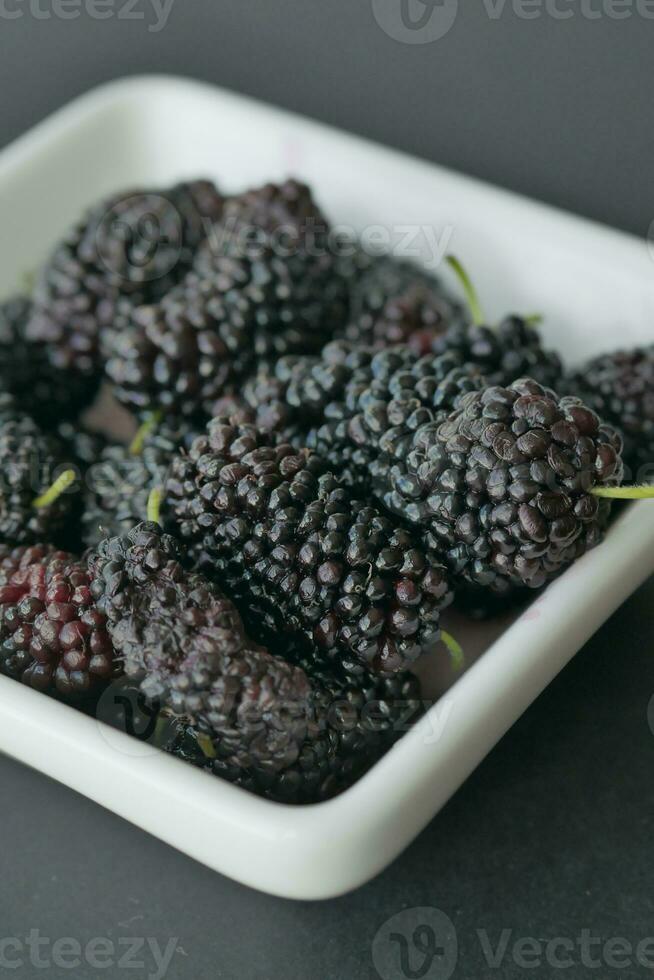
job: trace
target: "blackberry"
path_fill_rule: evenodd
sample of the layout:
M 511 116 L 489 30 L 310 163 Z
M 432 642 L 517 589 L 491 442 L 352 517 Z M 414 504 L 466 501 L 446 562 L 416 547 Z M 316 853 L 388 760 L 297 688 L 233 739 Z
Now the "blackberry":
M 254 768 L 278 772 L 295 763 L 305 739 L 311 688 L 304 671 L 273 657 L 248 639 L 235 607 L 204 576 L 189 573 L 183 568 L 179 546 L 154 523 L 138 524 L 128 535 L 104 541 L 89 559 L 93 593 L 99 609 L 107 616 L 108 630 L 127 676 L 139 684 L 144 694 L 220 746 L 222 758 L 239 769 Z
M 223 200 L 216 188 L 206 180 L 180 184 L 164 192 L 145 191 L 123 192 L 91 208 L 56 247 L 41 271 L 33 296 L 34 304 L 27 326 L 27 337 L 44 345 L 51 363 L 57 368 L 92 377 L 101 374 L 100 335 L 104 326 L 112 323 L 118 314 L 134 305 L 155 301 L 179 281 L 189 268 L 196 249 L 205 237 L 208 224 L 221 215 Z
M 173 455 L 190 446 L 196 433 L 194 426 L 183 420 L 168 419 L 162 424 L 145 422 L 131 446 L 107 445 L 96 457 L 89 471 L 86 483 L 82 527 L 83 540 L 87 546 L 94 547 L 104 538 L 127 534 L 133 526 L 146 518 L 148 497 L 153 490 L 163 487 Z
M 26 326 L 31 313 L 31 304 L 27 298 L 16 296 L 0 304 L 0 389 L 13 395 L 18 408 L 33 417 L 38 424 L 45 428 L 50 428 L 61 420 L 76 418 L 94 399 L 98 388 L 98 376 L 88 376 L 54 367 L 49 360 L 44 345 L 28 340 L 26 336 Z
M 618 428 L 624 440 L 624 460 L 634 479 L 641 479 L 644 471 L 650 480 L 654 461 L 654 347 L 643 347 L 630 350 L 620 350 L 593 358 L 566 380 L 566 391 L 583 399 L 598 415 Z
M 559 390 L 563 376 L 563 366 L 557 353 L 545 350 L 533 318 L 526 319 L 516 316 L 506 317 L 496 328 L 487 325 L 475 291 L 465 271 L 456 259 L 450 255 L 448 262 L 460 280 L 473 317 L 473 324 L 456 321 L 444 332 L 434 338 L 432 350 L 435 355 L 453 351 L 461 358 L 462 363 L 477 364 L 488 384 L 507 385 L 522 377 L 531 377 L 543 386 Z
M 116 676 L 118 670 L 102 613 L 97 609 L 91 596 L 89 575 L 85 564 L 67 552 L 57 551 L 46 544 L 12 549 L 0 546 L 0 671 L 39 691 L 60 694 L 69 701 L 92 694 Z
M 315 665 L 307 665 L 305 669 L 311 684 L 307 733 L 296 760 L 281 771 L 254 767 L 242 768 L 226 757 L 219 742 L 213 744 L 207 756 L 206 744 L 190 726 L 181 725 L 170 748 L 172 752 L 247 790 L 284 804 L 308 804 L 325 801 L 341 793 L 368 771 L 417 719 L 422 711 L 420 683 L 414 675 L 407 673 L 388 678 L 381 678 L 368 674 L 355 678 L 329 670 L 317 671 Z
M 305 223 L 307 206 L 302 196 L 295 222 L 277 227 L 279 199 L 252 192 L 243 206 L 242 222 L 237 202 L 230 203 L 224 223 L 215 226 L 205 245 L 199 249 L 191 273 L 158 304 L 140 307 L 105 331 L 108 359 L 105 367 L 119 400 L 135 410 L 162 408 L 184 415 L 195 415 L 201 408 L 210 413 L 215 400 L 223 395 L 229 384 L 244 377 L 259 360 L 297 351 L 318 351 L 345 314 L 344 287 L 334 271 L 333 258 L 325 247 L 311 248 Z M 282 255 L 276 232 L 288 225 L 293 233 L 291 246 L 286 246 Z M 321 214 L 314 208 L 316 226 L 326 231 Z M 257 232 L 257 242 L 245 240 L 243 232 Z M 282 195 L 284 214 L 290 205 L 288 197 Z
M 443 566 L 427 558 L 410 533 L 369 506 L 354 499 L 330 473 L 321 474 L 319 458 L 303 452 L 298 454 L 288 445 L 275 445 L 272 436 L 250 425 L 231 425 L 218 417 L 209 424 L 207 436 L 197 439 L 188 455 L 174 459 L 165 489 L 176 527 L 200 566 L 210 568 L 240 605 L 249 628 L 258 627 L 269 635 L 303 634 L 324 660 L 331 660 L 355 672 L 365 668 L 377 673 L 395 673 L 438 644 L 440 611 L 452 600 Z
M 108 618 L 108 628 L 129 682 L 137 685 L 151 704 L 172 720 L 172 739 L 166 739 L 166 749 L 246 788 L 286 802 L 311 802 L 334 795 L 366 770 L 403 732 L 421 710 L 419 681 L 407 674 L 384 680 L 366 674 L 356 680 L 300 662 L 289 664 L 248 640 L 236 610 L 209 580 L 182 569 L 179 546 L 155 524 L 142 524 L 125 536 L 104 542 L 90 560 L 94 597 Z
M 0 541 L 12 544 L 25 544 L 41 541 L 53 542 L 58 540 L 70 515 L 74 498 L 71 493 L 57 492 L 66 489 L 72 481 L 67 474 L 60 474 L 63 453 L 61 445 L 54 437 L 42 432 L 32 419 L 17 409 L 11 395 L 0 393 Z M 52 486 L 59 474 L 64 479 L 53 492 Z
M 487 589 L 504 596 L 522 588 L 540 588 L 600 540 L 609 518 L 610 501 L 602 498 L 622 493 L 612 489 L 622 480 L 621 441 L 616 431 L 576 398 L 559 396 L 530 379 L 522 379 L 507 387 L 493 386 L 464 395 L 448 418 L 418 427 L 405 457 L 380 462 L 378 491 L 388 509 L 426 532 L 427 544 L 441 553 L 456 582 Z
M 370 256 L 358 249 L 352 258 L 338 260 L 349 284 L 350 305 L 347 324 L 336 334 L 355 344 L 383 348 L 390 345 L 405 344 L 419 354 L 429 353 L 435 339 L 455 323 L 461 320 L 462 314 L 460 306 L 446 294 L 440 280 L 412 262 L 399 260 L 391 255 Z

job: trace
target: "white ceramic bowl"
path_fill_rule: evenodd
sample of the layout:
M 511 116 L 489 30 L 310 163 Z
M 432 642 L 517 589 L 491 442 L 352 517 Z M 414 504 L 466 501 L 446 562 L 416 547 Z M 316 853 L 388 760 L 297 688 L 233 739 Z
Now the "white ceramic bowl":
M 121 81 L 96 90 L 55 115 L 0 154 L 0 292 L 9 293 L 45 253 L 83 207 L 108 192 L 136 185 L 164 185 L 176 179 L 207 174 L 230 190 L 294 174 L 310 182 L 329 216 L 363 231 L 372 224 L 393 230 L 396 244 L 403 225 L 423 229 L 416 240 L 429 258 L 425 226 L 436 230 L 437 239 L 466 260 L 491 316 L 510 310 L 543 312 L 547 339 L 572 359 L 623 343 L 651 340 L 654 321 L 654 267 L 648 244 L 328 128 L 211 87 L 183 80 L 153 77 Z M 204 774 L 6 678 L 0 678 L 0 749 L 65 783 L 207 865 L 246 884 L 284 897 L 329 898 L 362 884 L 392 861 L 428 822 L 520 714 L 609 615 L 654 569 L 654 505 L 644 502 L 627 510 L 601 545 L 562 576 L 517 619 L 476 626 L 457 622 L 453 627 L 474 662 L 429 712 L 360 782 L 335 801 L 299 809 L 272 804 Z M 441 694 L 453 682 L 426 663 L 422 671 L 429 695 Z

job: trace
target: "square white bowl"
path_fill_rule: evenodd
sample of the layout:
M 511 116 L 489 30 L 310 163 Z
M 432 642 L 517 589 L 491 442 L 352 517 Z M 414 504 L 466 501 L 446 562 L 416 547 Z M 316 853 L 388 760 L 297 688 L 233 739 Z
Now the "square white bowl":
M 621 344 L 653 341 L 654 265 L 648 244 L 309 121 L 208 86 L 174 78 L 144 77 L 105 85 L 64 109 L 0 153 L 0 295 L 13 291 L 83 208 L 104 194 L 137 185 L 162 186 L 182 177 L 210 176 L 230 190 L 294 174 L 310 182 L 330 218 L 362 230 L 375 224 L 400 234 L 401 226 L 433 227 L 438 238 L 467 262 L 489 313 L 496 317 L 510 309 L 543 312 L 547 340 L 570 360 Z M 579 561 L 521 614 L 482 626 L 456 622 L 455 629 L 473 663 L 415 727 L 362 780 L 336 800 L 306 808 L 272 804 L 212 777 L 6 678 L 0 676 L 0 749 L 66 784 L 211 867 L 246 884 L 285 897 L 315 899 L 339 895 L 363 883 L 390 863 L 430 820 L 508 728 L 606 618 L 654 569 L 654 505 L 644 502 L 626 509 L 601 546 Z M 442 695 L 453 679 L 439 675 L 428 661 L 421 670 L 428 696 Z M 418 235 L 427 259 L 426 238 Z

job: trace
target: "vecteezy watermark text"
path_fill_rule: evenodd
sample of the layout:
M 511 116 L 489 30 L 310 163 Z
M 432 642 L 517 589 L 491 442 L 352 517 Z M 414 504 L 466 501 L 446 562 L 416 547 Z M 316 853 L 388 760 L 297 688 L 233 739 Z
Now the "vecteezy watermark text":
M 601 936 L 590 928 L 582 928 L 577 934 L 539 937 L 521 934 L 509 927 L 492 933 L 485 929 L 476 929 L 464 946 L 470 952 L 475 945 L 485 964 L 484 976 L 504 976 L 510 964 L 525 972 L 545 968 L 567 975 L 570 969 L 603 970 L 603 977 L 610 971 L 654 971 L 654 936 L 648 936 L 634 941 L 623 936 Z M 439 909 L 424 907 L 404 910 L 393 916 L 382 925 L 374 938 L 371 949 L 373 964 L 381 980 L 448 980 L 455 972 L 459 956 L 459 943 L 462 939 L 450 918 Z
M 87 969 L 101 971 L 109 969 L 118 970 L 139 970 L 139 976 L 151 980 L 164 980 L 178 947 L 178 937 L 172 937 L 165 944 L 152 937 L 121 937 L 114 941 L 106 937 L 94 937 L 83 943 L 73 937 L 62 937 L 54 939 L 41 935 L 40 930 L 33 927 L 26 936 L 0 937 L 0 972 L 21 970 L 28 965 L 38 970 L 57 969 L 74 971 L 76 975 L 86 974 Z
M 112 19 L 145 23 L 149 33 L 158 33 L 164 29 L 168 22 L 175 0 L 0 0 L 0 19 L 16 21 L 26 17 L 39 21 L 59 20 L 68 21 L 77 19 L 83 15 L 93 20 L 101 21 Z
M 299 251 L 308 256 L 315 257 L 329 255 L 337 259 L 351 257 L 359 249 L 371 256 L 390 254 L 396 258 L 419 261 L 423 267 L 431 271 L 440 267 L 448 251 L 455 229 L 453 225 L 445 225 L 439 230 L 428 224 L 407 223 L 389 225 L 371 224 L 358 231 L 354 226 L 343 223 L 329 227 L 308 218 L 297 224 L 281 224 L 271 231 L 234 219 L 207 227 L 206 246 L 217 256 L 226 251 L 254 260 L 269 252 L 280 258 L 290 258 Z
M 602 19 L 621 21 L 636 17 L 654 21 L 654 0 L 482 0 L 481 9 L 490 21 L 498 21 L 509 14 L 521 20 L 529 21 L 546 18 L 558 21 L 567 21 L 578 18 L 588 21 L 596 21 Z M 398 42 L 409 44 L 427 44 L 439 40 L 449 33 L 456 21 L 459 8 L 459 0 L 371 0 L 374 17 L 386 34 Z
M 504 928 L 499 935 L 492 936 L 485 930 L 477 930 L 477 937 L 488 968 L 500 970 L 510 961 L 523 970 L 531 970 L 546 966 L 556 970 L 567 970 L 576 966 L 591 969 L 627 970 L 637 966 L 654 971 L 654 937 L 647 937 L 634 944 L 625 937 L 615 936 L 605 938 L 596 934 L 590 928 L 584 928 L 575 936 L 559 936 L 547 938 L 539 938 L 528 936 L 517 936 L 512 929 Z
M 554 20 L 568 20 L 578 17 L 592 21 L 604 18 L 614 20 L 625 20 L 637 16 L 654 21 L 654 0 L 481 0 L 489 19 L 499 20 L 505 12 L 510 12 L 519 19 L 532 20 L 548 17 Z

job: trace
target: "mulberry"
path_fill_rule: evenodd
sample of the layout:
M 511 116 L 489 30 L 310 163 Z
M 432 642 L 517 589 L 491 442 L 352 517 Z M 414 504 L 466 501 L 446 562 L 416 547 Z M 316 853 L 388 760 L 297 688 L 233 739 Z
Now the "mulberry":
M 165 489 L 177 528 L 198 563 L 207 565 L 236 599 L 239 595 L 249 628 L 257 624 L 271 635 L 303 634 L 325 660 L 332 660 L 353 671 L 368 669 L 378 673 L 396 673 L 438 644 L 440 612 L 453 598 L 443 567 L 418 546 L 412 535 L 371 507 L 357 501 L 328 473 L 321 475 L 318 457 L 273 444 L 271 437 L 249 425 L 232 426 L 217 418 L 208 426 L 208 435 L 195 441 L 189 454 L 175 459 Z
M 646 475 L 650 480 L 654 461 L 654 347 L 621 350 L 594 358 L 567 379 L 565 387 L 566 391 L 579 397 L 602 418 L 619 429 L 624 441 L 624 460 L 634 479 L 639 480 Z
M 621 438 L 578 399 L 558 396 L 530 379 L 522 379 L 506 388 L 494 386 L 464 395 L 447 419 L 420 426 L 414 434 L 411 447 L 402 459 L 382 460 L 373 480 L 387 508 L 426 532 L 426 545 L 440 551 L 455 580 L 505 595 L 520 588 L 540 588 L 600 540 L 609 518 L 611 489 L 622 481 Z
M 69 701 L 94 693 L 117 675 L 118 670 L 102 613 L 96 608 L 90 592 L 90 582 L 86 565 L 68 553 L 55 550 L 45 544 L 11 550 L 2 545 L 0 560 L 0 671 L 39 691 L 59 694 Z
M 334 258 L 323 247 L 310 248 L 306 238 L 306 200 L 300 193 L 292 244 L 282 249 L 277 239 L 279 211 L 285 213 L 293 202 L 287 195 L 276 195 L 265 188 L 246 196 L 242 214 L 234 201 L 226 211 L 226 221 L 215 226 L 206 243 L 199 249 L 192 270 L 182 283 L 158 304 L 140 307 L 105 331 L 108 360 L 105 368 L 119 399 L 137 411 L 162 407 L 178 414 L 194 415 L 203 408 L 209 413 L 216 399 L 223 395 L 228 385 L 249 373 L 257 361 L 292 352 L 319 351 L 345 313 L 344 287 L 334 271 Z M 260 240 L 253 243 L 242 236 L 241 229 L 257 231 Z M 324 220 L 316 208 L 315 221 L 319 229 Z M 253 227 L 245 219 L 257 222 Z
M 43 344 L 54 367 L 93 377 L 101 374 L 100 337 L 104 327 L 113 323 L 119 313 L 139 304 L 155 301 L 167 292 L 189 269 L 196 249 L 205 238 L 208 226 L 222 214 L 223 198 L 208 181 L 193 181 L 162 192 L 146 191 L 124 192 L 92 208 L 56 247 L 41 272 L 33 296 L 34 304 L 26 328 L 27 338 Z

